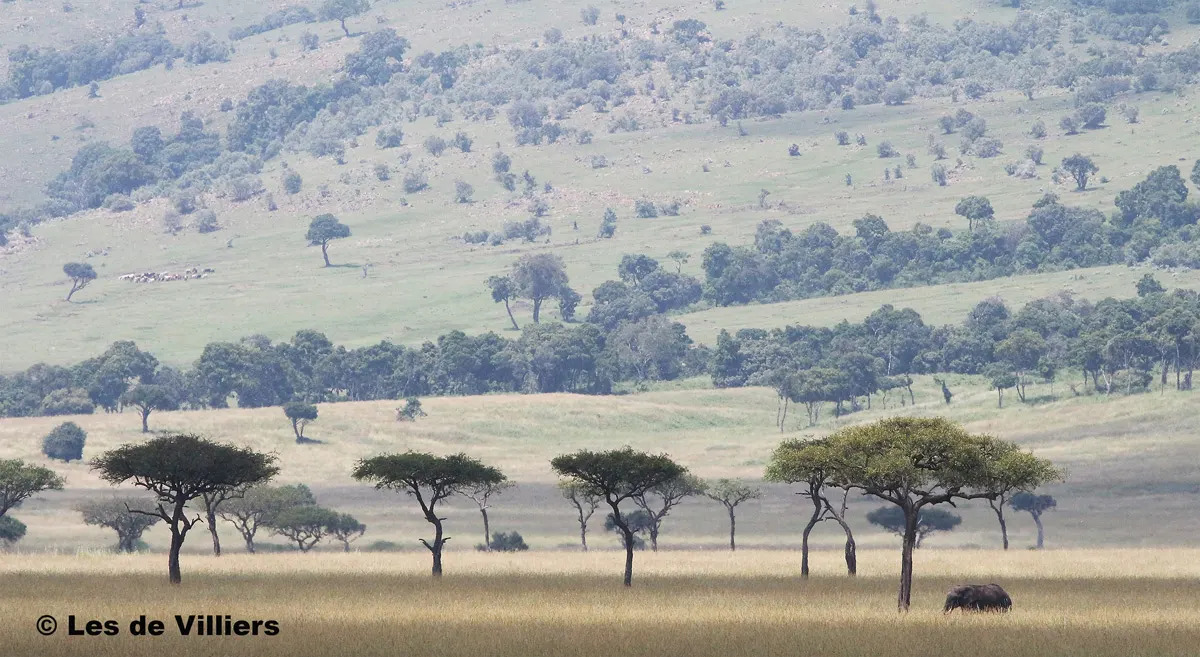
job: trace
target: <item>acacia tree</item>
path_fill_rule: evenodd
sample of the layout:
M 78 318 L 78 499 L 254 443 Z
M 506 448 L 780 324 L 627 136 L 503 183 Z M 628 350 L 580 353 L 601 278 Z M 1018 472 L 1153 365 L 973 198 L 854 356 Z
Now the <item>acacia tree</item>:
M 489 481 L 461 490 L 460 494 L 470 499 L 476 503 L 482 516 L 484 535 L 484 551 L 491 551 L 490 530 L 488 512 L 491 497 L 498 495 L 516 485 L 502 475 L 499 481 Z
M 687 497 L 704 494 L 706 487 L 705 482 L 685 471 L 677 477 L 651 487 L 632 497 L 633 502 L 648 514 L 651 520 L 649 531 L 652 551 L 657 551 L 657 541 L 663 521 L 670 511 Z
M 846 511 L 849 489 L 843 487 L 840 503 L 835 505 L 826 491 L 833 486 L 832 482 L 838 467 L 834 453 L 825 439 L 809 440 L 791 440 L 781 443 L 773 453 L 765 473 L 765 480 L 800 485 L 801 489 L 796 494 L 809 498 L 813 506 L 813 511 L 802 533 L 801 577 L 806 579 L 809 575 L 809 537 L 816 525 L 822 521 L 833 520 L 842 528 L 846 538 L 844 554 L 848 575 L 856 576 L 856 543 L 851 529 L 846 519 Z
M 437 515 L 437 505 L 443 500 L 466 489 L 504 481 L 505 476 L 498 470 L 462 453 L 444 457 L 411 451 L 401 454 L 388 454 L 360 460 L 351 475 L 359 481 L 374 482 L 376 489 L 388 489 L 405 492 L 416 499 L 427 522 L 434 526 L 435 533 L 433 543 L 419 539 L 431 552 L 433 560 L 432 575 L 439 578 L 442 574 L 442 553 L 444 545 L 451 538 L 444 535 L 443 518 Z
M 159 517 L 149 514 L 154 505 L 153 500 L 127 497 L 123 498 L 115 497 L 110 499 L 82 503 L 75 509 L 82 514 L 84 524 L 109 528 L 117 533 L 118 540 L 117 549 L 122 552 L 134 552 L 144 531 L 160 521 Z M 143 513 L 132 513 L 133 508 L 140 509 Z
M 0 459 L 0 518 L 4 517 L 9 510 L 18 507 L 26 500 L 40 492 L 51 490 L 62 490 L 65 483 L 64 479 L 49 469 L 40 466 L 30 465 L 19 459 Z
M 1010 503 L 1011 507 L 1016 511 L 1030 512 L 1037 527 L 1037 537 L 1036 548 L 1041 550 L 1044 546 L 1044 530 L 1041 518 L 1042 513 L 1056 508 L 1056 501 L 1051 495 L 1037 495 L 1030 492 L 1023 491 L 1014 495 Z
M 520 330 L 511 309 L 511 302 L 517 299 L 519 295 L 515 284 L 511 278 L 507 276 L 492 276 L 487 279 L 486 283 L 490 290 L 493 301 L 497 303 L 503 302 L 505 306 L 506 311 L 515 330 Z
M 232 499 L 220 506 L 217 512 L 219 517 L 233 524 L 242 536 L 246 544 L 246 548 L 249 553 L 255 553 L 254 540 L 258 530 L 263 527 L 269 527 L 278 514 L 293 507 L 317 504 L 309 488 L 302 484 L 277 487 L 257 486 L 249 488 L 242 497 Z
M 560 476 L 584 486 L 589 493 L 602 498 L 612 510 L 613 524 L 621 531 L 626 551 L 624 586 L 631 586 L 634 548 L 634 533 L 619 509 L 620 503 L 631 499 L 684 474 L 687 470 L 665 455 L 654 455 L 634 450 L 627 446 L 621 449 L 599 452 L 584 450 L 556 457 L 551 462 L 551 466 Z
M 565 269 L 565 264 L 560 256 L 548 253 L 526 254 L 513 264 L 511 279 L 519 295 L 530 300 L 533 305 L 532 320 L 538 324 L 542 304 L 546 299 L 558 298 L 562 296 L 564 289 L 569 289 L 569 279 Z
M 155 510 L 145 511 L 131 508 L 130 512 L 158 516 L 170 526 L 171 538 L 168 561 L 169 579 L 172 584 L 181 584 L 179 555 L 187 533 L 200 520 L 199 516 L 189 519 L 187 515 L 187 505 L 197 498 L 266 482 L 279 473 L 275 455 L 256 452 L 247 447 L 215 442 L 198 435 L 181 433 L 163 435 L 139 444 L 127 444 L 105 453 L 93 460 L 91 466 L 105 480 L 116 486 L 129 480 L 136 486 L 146 489 L 158 498 Z
M 601 496 L 595 493 L 584 484 L 576 481 L 569 481 L 565 480 L 559 482 L 558 486 L 562 496 L 572 504 L 577 512 L 577 520 L 580 526 L 580 533 L 582 549 L 585 553 L 588 549 L 587 542 L 587 524 L 602 500 Z
M 153 384 L 138 384 L 131 388 L 121 395 L 120 402 L 124 405 L 136 407 L 139 411 L 141 419 L 143 433 L 148 433 L 148 417 L 154 410 L 173 410 L 178 409 L 179 403 L 171 389 L 165 386 Z
M 72 286 L 66 297 L 66 301 L 70 302 L 73 294 L 87 286 L 87 285 L 98 277 L 92 266 L 87 263 L 70 262 L 63 265 L 63 272 L 72 280 Z
M 307 552 L 318 542 L 331 532 L 331 527 L 339 521 L 337 512 L 315 505 L 305 505 L 290 508 L 280 512 L 271 520 L 270 527 L 273 532 L 296 543 L 301 552 Z
M 996 458 L 1000 463 L 999 472 L 1008 474 L 986 484 L 986 488 L 994 492 L 996 497 L 987 498 L 988 504 L 995 514 L 1001 529 L 1003 550 L 1010 548 L 1004 509 L 1005 505 L 1011 505 L 1019 498 L 1024 499 L 1029 493 L 1013 483 L 1023 477 L 1010 475 L 1026 471 L 1030 477 L 1035 478 L 1044 466 L 1041 460 L 1029 453 L 1020 450 L 1006 443 L 1006 449 Z M 1040 525 L 1040 521 L 1036 516 L 1035 521 Z M 1022 508 L 1017 510 L 1024 511 L 1029 509 Z M 1052 504 L 1054 498 L 1050 498 Z
M 325 20 L 337 20 L 347 37 L 352 36 L 346 25 L 347 19 L 367 12 L 370 8 L 369 0 L 326 0 L 320 8 L 320 17 Z
M 345 552 L 350 552 L 350 543 L 363 535 L 368 527 L 349 514 L 342 513 L 336 514 L 336 518 L 327 526 L 328 533 L 342 543 Z
M 350 228 L 340 222 L 334 215 L 326 213 L 315 217 L 310 224 L 306 236 L 310 246 L 321 246 L 325 267 L 331 266 L 327 251 L 330 240 L 346 238 L 351 235 Z
M 991 436 L 970 434 L 956 424 L 943 418 L 898 417 L 841 429 L 827 439 L 834 464 L 833 483 L 883 500 L 901 508 L 904 515 L 904 527 L 898 605 L 899 611 L 907 611 L 910 605 L 913 567 L 912 558 L 917 538 L 919 515 L 928 506 L 961 500 L 994 498 L 999 494 L 996 487 L 1001 484 L 1012 488 L 1031 489 L 1044 482 L 1060 478 L 1062 474 L 1047 460 L 1035 459 L 1036 468 L 1011 469 L 1005 455 L 1019 448 Z
M 312 442 L 304 436 L 304 430 L 307 425 L 317 419 L 318 415 L 318 410 L 316 406 L 305 402 L 295 401 L 286 403 L 283 408 L 285 415 L 291 422 L 297 443 Z
M 951 531 L 962 523 L 962 518 L 956 514 L 933 507 L 922 510 L 918 515 L 917 531 L 914 549 L 919 549 L 925 538 L 934 533 L 944 531 Z M 884 506 L 869 512 L 866 517 L 869 523 L 880 527 L 884 530 L 902 537 L 905 531 L 905 519 L 902 509 L 896 506 Z
M 704 494 L 708 498 L 720 503 L 727 509 L 730 523 L 730 551 L 736 551 L 735 534 L 736 523 L 735 514 L 735 508 L 740 504 L 747 501 L 760 499 L 764 493 L 759 489 L 735 480 L 723 478 L 706 487 Z

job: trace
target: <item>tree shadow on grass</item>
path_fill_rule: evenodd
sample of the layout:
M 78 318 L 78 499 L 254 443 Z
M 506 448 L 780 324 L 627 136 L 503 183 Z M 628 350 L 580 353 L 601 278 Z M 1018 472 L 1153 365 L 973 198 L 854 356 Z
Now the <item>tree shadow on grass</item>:
M 297 444 L 326 444 L 326 441 L 319 440 L 306 437 L 301 437 L 296 440 Z

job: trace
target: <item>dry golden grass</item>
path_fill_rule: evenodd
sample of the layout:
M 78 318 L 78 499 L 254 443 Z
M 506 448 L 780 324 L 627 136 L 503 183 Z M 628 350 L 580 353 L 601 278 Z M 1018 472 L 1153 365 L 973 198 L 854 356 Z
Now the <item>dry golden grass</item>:
M 845 578 L 837 551 L 816 553 L 812 580 L 797 578 L 797 552 L 667 552 L 637 555 L 634 590 L 624 591 L 619 582 L 620 554 L 611 552 L 504 555 L 453 554 L 441 582 L 427 577 L 428 555 L 300 555 L 187 559 L 182 588 L 167 585 L 161 556 L 6 557 L 0 569 L 5 595 L 0 604 L 0 644 L 12 655 L 367 655 L 623 655 L 1003 655 L 1156 656 L 1193 655 L 1200 636 L 1200 609 L 1193 603 L 1200 592 L 1200 550 L 959 551 L 918 552 L 914 611 L 902 617 L 895 612 L 894 593 L 898 551 L 862 551 L 859 578 Z M 965 581 L 998 581 L 1014 597 L 1015 609 L 1008 615 L 943 616 L 939 610 L 946 587 Z M 179 637 L 171 623 L 174 614 L 228 614 L 235 618 L 278 620 L 281 630 L 277 637 Z M 127 622 L 141 614 L 169 622 L 164 637 L 102 637 L 63 637 L 67 615 Z M 60 618 L 59 635 L 39 637 L 33 623 L 43 613 Z

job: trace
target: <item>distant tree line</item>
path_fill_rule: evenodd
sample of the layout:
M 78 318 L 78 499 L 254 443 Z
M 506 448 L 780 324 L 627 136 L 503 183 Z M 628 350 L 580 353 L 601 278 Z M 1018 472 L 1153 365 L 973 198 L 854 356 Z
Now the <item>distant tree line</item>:
M 718 241 L 703 252 L 704 297 L 717 305 L 780 301 L 882 289 L 990 279 L 1016 274 L 1145 261 L 1190 263 L 1196 239 L 1200 205 L 1188 200 L 1189 188 L 1178 167 L 1173 165 L 1157 168 L 1143 181 L 1116 196 L 1116 209 L 1108 218 L 1096 210 L 1067 206 L 1051 193 L 1036 202 L 1024 223 L 996 224 L 987 198 L 969 197 L 958 204 L 958 211 L 969 223 L 969 230 L 955 231 L 918 224 L 908 231 L 892 232 L 882 218 L 871 214 L 854 221 L 854 234 L 840 234 L 826 223 L 817 223 L 795 234 L 775 219 L 760 223 L 752 246 L 732 247 Z
M 1139 282 L 1139 297 L 1127 299 L 1108 298 L 1095 303 L 1060 295 L 1031 302 L 1015 313 L 997 298 L 980 302 L 959 325 L 927 326 L 916 311 L 884 305 L 860 323 L 843 322 L 833 327 L 790 326 L 774 330 L 742 329 L 733 334 L 722 330 L 714 346 L 710 365 L 714 384 L 719 387 L 762 385 L 773 387 L 779 396 L 779 422 L 782 429 L 789 404 L 803 405 L 812 424 L 827 403 L 837 415 L 870 406 L 878 394 L 886 401 L 890 393 L 900 404 L 915 402 L 911 386 L 913 374 L 957 373 L 983 375 L 997 394 L 1000 406 L 1007 390 L 1026 402 L 1026 386 L 1034 382 L 1064 381 L 1077 395 L 1091 390 L 1106 394 L 1143 391 L 1155 384 L 1189 391 L 1200 353 L 1200 293 L 1186 289 L 1168 293 L 1148 274 Z M 946 404 L 953 394 L 945 387 Z
M 616 383 L 674 379 L 708 373 L 717 387 L 772 386 L 779 395 L 781 428 L 791 404 L 803 405 L 812 423 L 828 403 L 837 415 L 870 406 L 877 395 L 911 403 L 913 375 L 957 373 L 987 376 L 1002 406 L 1005 392 L 1013 392 L 1024 401 L 1029 383 L 1067 380 L 1076 392 L 1131 393 L 1157 385 L 1189 390 L 1200 351 L 1200 293 L 1184 289 L 1168 293 L 1148 274 L 1138 284 L 1139 297 L 1091 302 L 1064 295 L 1033 301 L 1014 313 L 998 298 L 980 302 L 959 325 L 928 326 L 916 311 L 885 305 L 859 323 L 843 322 L 833 327 L 791 326 L 782 329 L 721 331 L 713 348 L 694 345 L 682 325 L 659 314 L 620 323 L 609 332 L 597 324 L 527 323 L 513 339 L 490 332 L 471 336 L 457 330 L 413 348 L 388 342 L 352 349 L 335 345 L 319 331 L 300 331 L 287 342 L 274 343 L 262 336 L 208 344 L 190 369 L 183 371 L 162 364 L 131 342 L 116 342 L 101 355 L 70 367 L 36 364 L 23 372 L 0 375 L 0 416 L 62 415 L 137 408 L 144 429 L 153 411 L 192 408 L 263 407 L 299 402 L 355 401 L 496 392 L 609 394 Z M 1072 370 L 1079 374 L 1078 387 L 1064 374 Z

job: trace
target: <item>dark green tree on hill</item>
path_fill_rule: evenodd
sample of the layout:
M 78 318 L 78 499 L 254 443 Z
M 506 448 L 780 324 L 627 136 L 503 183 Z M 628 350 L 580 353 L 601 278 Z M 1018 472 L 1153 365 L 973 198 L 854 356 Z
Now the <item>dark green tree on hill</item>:
M 1099 169 L 1092 159 L 1079 153 L 1077 153 L 1062 160 L 1062 168 L 1073 177 L 1076 183 L 1076 191 L 1084 191 L 1087 187 L 1088 180 L 1092 174 L 1096 173 Z
M 87 263 L 70 262 L 63 266 L 63 271 L 72 282 L 72 286 L 66 297 L 66 301 L 70 302 L 73 295 L 80 290 L 96 279 L 97 275 L 92 266 Z
M 520 296 L 529 300 L 533 303 L 532 318 L 534 323 L 539 323 L 541 306 L 545 300 L 561 297 L 565 289 L 569 289 L 569 278 L 565 269 L 565 264 L 560 256 L 547 253 L 525 254 L 512 267 L 511 280 Z
M 968 231 L 972 231 L 976 224 L 985 221 L 993 219 L 994 215 L 994 211 L 990 202 L 986 197 L 980 196 L 969 196 L 959 201 L 955 208 L 955 213 L 962 216 L 968 220 Z
M 328 245 L 332 240 L 345 238 L 351 235 L 350 228 L 340 222 L 333 214 L 323 214 L 314 218 L 310 224 L 306 236 L 310 246 L 321 246 L 325 267 L 331 266 L 328 254 Z
M 519 295 L 516 286 L 511 277 L 507 276 L 492 276 L 487 279 L 486 283 L 490 290 L 493 301 L 497 303 L 503 302 L 507 313 L 513 326 L 514 330 L 520 330 L 511 309 L 511 302 L 517 299 Z
M 120 398 L 123 405 L 136 407 L 140 413 L 143 433 L 149 433 L 148 418 L 153 411 L 160 410 L 176 410 L 179 406 L 179 402 L 171 389 L 165 386 L 152 384 L 138 384 L 126 391 Z
M 304 435 L 304 430 L 306 425 L 316 420 L 318 416 L 318 410 L 316 406 L 305 402 L 293 401 L 284 405 L 283 410 L 286 416 L 291 423 L 294 431 L 297 443 L 303 443 L 308 440 Z
M 320 17 L 324 20 L 337 20 L 347 37 L 352 36 L 346 25 L 346 19 L 366 13 L 370 8 L 369 0 L 326 0 L 321 6 L 319 12 Z

